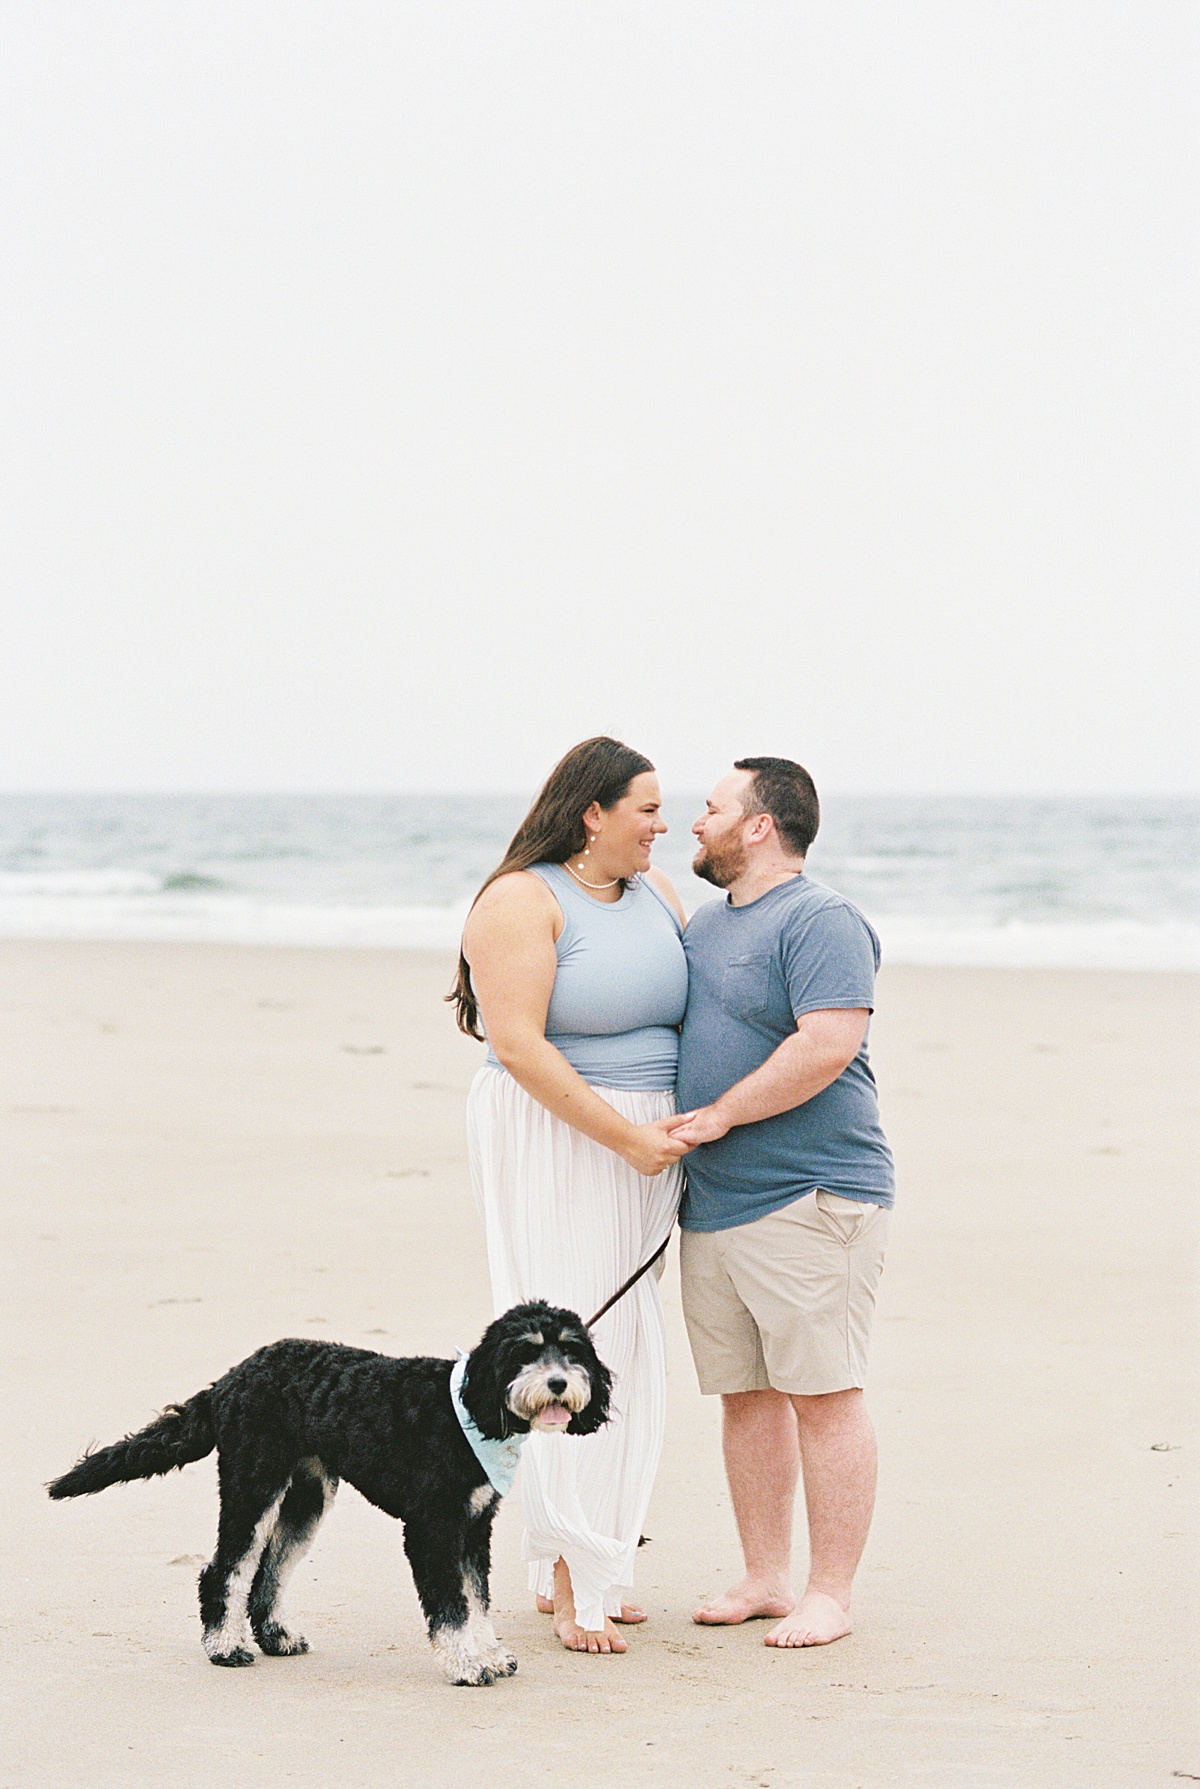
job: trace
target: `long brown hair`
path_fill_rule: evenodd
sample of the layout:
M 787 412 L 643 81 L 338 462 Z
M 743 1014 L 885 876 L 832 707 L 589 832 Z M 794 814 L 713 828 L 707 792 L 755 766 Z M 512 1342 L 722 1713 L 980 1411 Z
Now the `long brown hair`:
M 553 769 L 510 842 L 502 861 L 481 886 L 475 900 L 498 878 L 542 862 L 562 863 L 583 850 L 588 840 L 582 816 L 594 802 L 607 811 L 625 796 L 634 777 L 655 769 L 645 756 L 611 737 L 597 736 L 572 747 Z M 458 974 L 446 1001 L 455 1004 L 457 1024 L 464 1033 L 484 1042 L 467 960 L 460 950 Z

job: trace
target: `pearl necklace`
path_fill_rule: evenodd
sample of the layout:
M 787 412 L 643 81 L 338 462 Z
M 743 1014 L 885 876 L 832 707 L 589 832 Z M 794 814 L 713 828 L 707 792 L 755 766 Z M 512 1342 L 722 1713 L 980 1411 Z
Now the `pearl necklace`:
M 616 878 L 611 881 L 602 883 L 594 883 L 584 878 L 575 871 L 568 862 L 564 861 L 563 866 L 574 879 L 586 888 L 596 890 L 605 890 L 616 886 L 624 879 L 620 877 Z

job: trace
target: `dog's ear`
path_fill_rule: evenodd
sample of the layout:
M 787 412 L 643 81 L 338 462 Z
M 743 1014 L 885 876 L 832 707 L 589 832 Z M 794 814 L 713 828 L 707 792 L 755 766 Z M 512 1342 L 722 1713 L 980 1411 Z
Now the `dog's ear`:
M 513 1368 L 511 1327 L 505 1315 L 489 1326 L 479 1344 L 469 1355 L 461 1389 L 463 1405 L 483 1436 L 490 1440 L 503 1440 L 514 1434 L 527 1432 L 529 1425 L 508 1409 L 507 1398 Z
M 588 1404 L 573 1416 L 567 1427 L 567 1434 L 583 1435 L 595 1433 L 609 1420 L 612 1385 L 611 1373 L 595 1352 L 586 1331 L 582 1331 L 586 1346 L 579 1349 L 580 1363 L 590 1373 L 591 1395 Z

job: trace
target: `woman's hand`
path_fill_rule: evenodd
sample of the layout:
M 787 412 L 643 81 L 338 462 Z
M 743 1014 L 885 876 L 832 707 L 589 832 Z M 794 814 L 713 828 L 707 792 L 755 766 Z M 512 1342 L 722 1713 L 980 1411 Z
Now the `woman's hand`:
M 618 1152 L 639 1173 L 648 1177 L 656 1176 L 679 1160 L 687 1151 L 688 1146 L 671 1135 L 667 1129 L 668 1120 L 659 1120 L 632 1127 L 632 1137 Z

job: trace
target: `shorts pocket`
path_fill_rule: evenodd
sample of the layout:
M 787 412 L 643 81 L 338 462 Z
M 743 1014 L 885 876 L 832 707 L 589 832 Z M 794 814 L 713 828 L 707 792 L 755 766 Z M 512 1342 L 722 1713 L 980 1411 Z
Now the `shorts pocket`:
M 826 1225 L 841 1242 L 848 1245 L 855 1240 L 865 1220 L 868 1208 L 866 1202 L 848 1199 L 819 1188 L 814 1193 L 815 1202 Z
M 747 1019 L 761 1015 L 769 1005 L 771 960 L 767 955 L 746 955 L 730 959 L 722 980 L 721 1005 L 732 1017 Z

